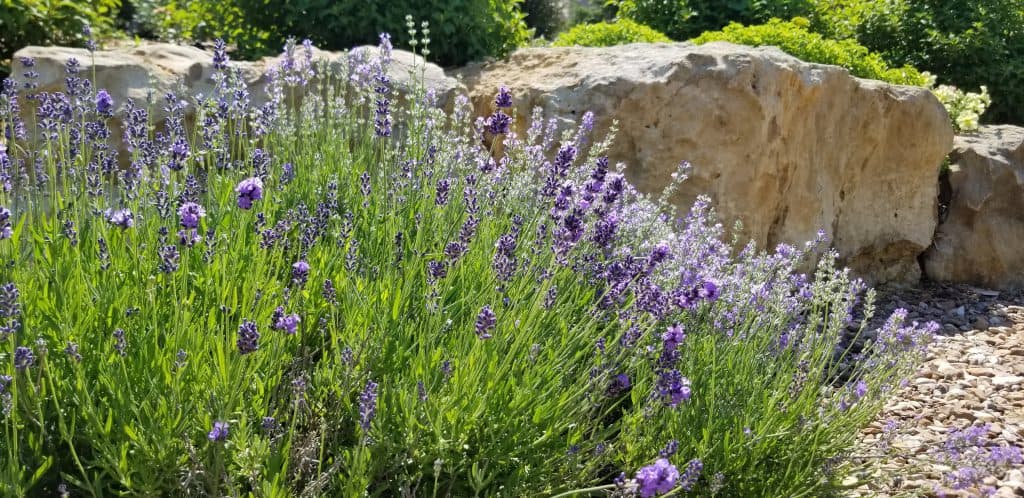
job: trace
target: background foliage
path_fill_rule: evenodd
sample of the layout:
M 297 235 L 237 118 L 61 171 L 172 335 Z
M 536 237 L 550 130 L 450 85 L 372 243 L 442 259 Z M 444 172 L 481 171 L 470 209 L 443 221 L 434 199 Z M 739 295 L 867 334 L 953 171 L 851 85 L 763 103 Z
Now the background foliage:
M 747 24 L 765 22 L 772 18 L 788 18 L 807 15 L 813 11 L 813 0 L 733 0 L 729 1 L 715 0 L 622 0 L 619 4 L 619 15 L 650 26 L 676 40 L 685 40 L 698 35 L 705 31 L 720 29 L 732 22 Z
M 435 42 L 430 47 L 432 60 L 445 66 L 457 65 L 489 56 L 502 56 L 528 41 L 532 35 L 519 8 L 519 0 L 402 0 L 386 2 L 366 2 L 351 0 L 300 0 L 288 2 L 269 2 L 265 0 L 172 0 L 167 8 L 166 29 L 176 33 L 184 40 L 200 40 L 218 37 L 235 40 L 240 54 L 249 57 L 278 52 L 287 37 L 295 33 L 307 34 L 317 47 L 324 49 L 346 49 L 357 45 L 374 44 L 380 32 L 391 32 L 396 45 L 407 43 L 410 37 L 398 28 L 404 25 L 406 14 L 429 22 Z
M 852 37 L 871 50 L 879 52 L 890 63 L 898 65 L 907 64 L 936 74 L 939 82 L 975 91 L 985 84 L 992 96 L 992 104 L 985 117 L 987 122 L 1004 122 L 1024 124 L 1024 2 L 1017 0 L 979 0 L 975 1 L 941 0 L 818 0 L 814 23 L 815 29 L 830 36 Z
M 647 26 L 632 21 L 628 19 L 620 19 L 614 22 L 604 22 L 589 24 L 579 24 L 558 36 L 552 44 L 556 46 L 579 46 L 600 47 L 631 43 L 668 42 L 672 41 L 665 35 Z
M 114 18 L 121 5 L 121 0 L 0 0 L 0 66 L 17 50 L 28 45 L 59 44 L 81 46 L 86 40 L 82 29 L 90 24 L 97 35 L 108 35 L 114 27 Z
M 731 22 L 723 31 L 707 32 L 693 40 L 699 44 L 714 41 L 725 41 L 752 46 L 772 45 L 778 47 L 784 51 L 802 60 L 819 63 L 836 65 L 846 68 L 855 76 L 886 81 L 898 84 L 924 86 L 928 79 L 910 65 L 899 68 L 890 67 L 879 54 L 871 52 L 853 40 L 834 40 L 828 39 L 819 34 L 808 31 L 808 21 L 803 18 L 796 18 L 792 21 L 784 21 L 774 18 L 764 25 L 746 26 Z

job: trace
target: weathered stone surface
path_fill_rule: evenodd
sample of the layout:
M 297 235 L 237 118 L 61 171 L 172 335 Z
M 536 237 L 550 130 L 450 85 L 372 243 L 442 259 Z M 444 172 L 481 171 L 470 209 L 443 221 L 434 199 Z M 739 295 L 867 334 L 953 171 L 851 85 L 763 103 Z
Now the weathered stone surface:
M 982 127 L 977 134 L 956 137 L 950 159 L 948 181 L 950 196 L 947 213 L 937 229 L 933 246 L 926 252 L 924 260 L 925 271 L 930 278 L 943 281 L 966 282 L 1003 289 L 1024 288 L 1024 179 L 1024 128 L 1006 125 Z
M 724 221 L 742 220 L 746 236 L 763 246 L 813 239 L 818 229 L 824 229 L 848 265 L 861 274 L 877 281 L 914 281 L 921 275 L 916 257 L 930 245 L 937 219 L 937 174 L 942 159 L 951 147 L 953 134 L 945 109 L 927 90 L 858 79 L 837 67 L 802 62 L 772 47 L 752 48 L 723 43 L 703 45 L 677 44 L 628 45 L 604 48 L 542 48 L 518 50 L 506 60 L 464 69 L 463 73 L 478 115 L 492 111 L 494 93 L 502 83 L 513 90 L 519 119 L 516 125 L 521 133 L 535 105 L 567 125 L 589 111 L 596 113 L 596 133 L 603 134 L 614 120 L 620 129 L 610 153 L 614 160 L 627 162 L 630 179 L 643 191 L 656 192 L 666 186 L 681 159 L 694 164 L 693 173 L 672 199 L 680 206 L 689 206 L 698 194 L 709 193 Z
M 116 111 L 122 110 L 129 97 L 142 105 L 150 94 L 157 104 L 151 107 L 152 117 L 158 121 L 166 117 L 163 108 L 163 95 L 172 91 L 192 97 L 211 95 L 214 90 L 212 53 L 195 47 L 158 43 L 145 43 L 137 46 L 120 46 L 91 53 L 84 49 L 50 46 L 30 46 L 16 52 L 13 59 L 13 75 L 18 79 L 27 69 L 19 62 L 22 57 L 33 58 L 36 62 L 32 69 L 40 75 L 35 81 L 39 86 L 35 91 L 50 92 L 63 91 L 65 82 L 65 64 L 69 58 L 76 58 L 81 66 L 81 76 L 93 80 L 96 88 L 106 89 L 112 95 Z M 423 58 L 406 51 L 394 50 L 388 74 L 396 90 L 401 93 L 410 89 L 414 81 L 422 78 L 425 88 L 433 88 L 439 105 L 448 105 L 457 93 L 466 91 L 456 79 L 446 76 L 441 68 L 433 64 L 424 64 Z M 241 70 L 252 104 L 257 107 L 267 101 L 266 86 L 270 69 L 281 62 L 283 56 L 265 58 L 258 61 L 232 61 L 230 65 Z M 377 56 L 377 47 L 358 47 L 349 52 L 331 52 L 313 49 L 313 60 L 325 59 L 333 70 L 337 70 L 348 65 L 350 55 L 365 58 Z M 113 125 L 117 126 L 119 114 L 115 113 Z M 31 105 L 25 105 L 25 112 L 31 112 Z
M 115 110 L 121 110 L 129 98 L 143 105 L 150 94 L 155 102 L 161 103 L 166 92 L 182 90 L 188 96 L 211 95 L 214 89 L 212 54 L 196 47 L 159 43 L 147 43 L 136 46 L 124 46 L 91 53 L 84 49 L 53 46 L 28 46 L 16 52 L 13 58 L 12 74 L 17 78 L 26 71 L 19 59 L 26 57 L 36 60 L 33 68 L 40 76 L 34 81 L 40 86 L 34 91 L 57 92 L 65 90 L 65 63 L 72 58 L 77 59 L 81 68 L 81 77 L 93 80 L 96 88 L 108 90 L 114 100 Z M 234 64 L 240 68 L 251 95 L 256 99 L 263 99 L 263 71 L 259 64 L 251 63 Z M 159 119 L 166 117 L 159 104 L 152 108 L 154 118 Z

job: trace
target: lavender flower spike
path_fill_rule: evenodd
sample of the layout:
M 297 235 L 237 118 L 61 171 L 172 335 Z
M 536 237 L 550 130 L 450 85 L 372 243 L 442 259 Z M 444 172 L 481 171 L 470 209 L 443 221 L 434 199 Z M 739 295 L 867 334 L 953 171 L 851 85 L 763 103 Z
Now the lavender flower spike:
M 226 440 L 229 434 L 229 425 L 227 422 L 219 421 L 215 421 L 212 426 L 212 428 L 208 434 L 208 439 L 213 442 L 222 442 Z
M 654 464 L 641 468 L 637 473 L 635 479 L 638 486 L 639 495 L 645 498 L 669 492 L 674 488 L 676 481 L 680 476 L 678 469 L 665 458 L 659 458 Z
M 483 340 L 492 338 L 492 335 L 488 332 L 496 326 L 496 316 L 489 306 L 485 305 L 480 311 L 475 323 L 475 327 L 478 338 Z
M 261 179 L 257 177 L 250 177 L 241 181 L 236 188 L 238 196 L 237 204 L 239 208 L 247 210 L 251 209 L 253 201 L 262 199 L 263 195 L 263 183 Z

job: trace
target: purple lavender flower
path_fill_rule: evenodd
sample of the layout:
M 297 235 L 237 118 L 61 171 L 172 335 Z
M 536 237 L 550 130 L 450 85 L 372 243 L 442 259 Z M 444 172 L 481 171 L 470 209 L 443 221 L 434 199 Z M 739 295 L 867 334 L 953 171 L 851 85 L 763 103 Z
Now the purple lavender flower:
M 14 360 L 14 365 L 17 370 L 24 370 L 30 367 L 34 364 L 35 358 L 33 351 L 27 347 L 20 346 L 15 349 Z
M 123 230 L 130 228 L 134 225 L 134 217 L 131 211 L 126 208 L 115 210 L 109 209 L 105 212 L 107 220 L 111 225 L 121 228 Z
M 64 351 L 70 358 L 76 362 L 80 362 L 82 358 L 81 354 L 79 352 L 79 346 L 74 342 L 69 341 L 65 347 Z
M 506 134 L 509 132 L 512 118 L 500 110 L 498 110 L 486 119 L 485 124 L 487 131 L 494 135 Z
M 511 92 L 509 88 L 503 85 L 499 89 L 499 91 L 496 97 L 494 102 L 497 108 L 512 108 L 512 97 Z
M 690 399 L 691 395 L 690 382 L 687 378 L 683 377 L 678 370 L 673 369 L 660 372 L 656 387 L 659 396 L 668 407 L 675 408 L 681 403 Z
M 127 343 L 124 329 L 118 328 L 113 331 L 112 335 L 115 340 L 115 349 L 121 357 L 125 357 L 127 354 Z
M 161 259 L 159 266 L 160 271 L 167 274 L 174 273 L 179 267 L 180 253 L 176 245 L 162 245 L 158 250 L 158 254 Z
M 239 327 L 236 344 L 240 354 L 245 355 L 254 352 L 258 349 L 258 341 L 260 337 L 257 326 L 254 322 L 247 320 L 243 320 Z
M 307 282 L 310 269 L 310 265 L 304 261 L 298 261 L 292 265 L 292 279 L 295 284 L 301 287 Z
M 855 399 L 858 400 L 862 399 L 868 392 L 868 386 L 864 380 L 859 380 L 855 386 L 854 391 Z
M 378 384 L 372 381 L 368 380 L 363 392 L 359 395 L 359 412 L 360 426 L 365 433 L 369 432 L 373 418 L 375 417 L 377 401 L 377 392 Z
M 687 463 L 687 467 L 679 481 L 679 486 L 685 491 L 690 491 L 699 479 L 703 469 L 703 464 L 701 460 L 697 459 L 692 459 Z
M 717 283 L 711 280 L 705 280 L 699 288 L 697 293 L 700 298 L 713 302 L 718 299 L 720 294 Z
M 226 44 L 223 39 L 219 38 L 215 40 L 213 60 L 213 66 L 215 70 L 222 70 L 226 69 L 229 58 L 226 51 Z
M 417 384 L 418 397 L 421 402 L 427 402 L 428 396 L 425 385 L 423 381 L 418 381 Z
M 171 157 L 168 164 L 168 168 L 175 171 L 179 171 L 183 169 L 185 165 L 185 160 L 189 157 L 191 150 L 188 142 L 183 136 L 178 136 L 170 147 Z
M 639 488 L 638 491 L 641 497 L 647 498 L 659 494 L 665 494 L 674 488 L 677 480 L 680 476 L 678 469 L 665 458 L 659 458 L 654 464 L 641 468 L 636 474 L 635 479 Z
M 113 106 L 114 104 L 112 96 L 104 89 L 100 89 L 96 94 L 95 99 L 96 111 L 101 115 L 108 117 L 113 116 Z
M 224 442 L 227 438 L 229 434 L 229 423 L 222 421 L 215 421 L 213 424 L 211 429 L 208 434 L 208 439 L 212 442 Z
M 0 240 L 8 239 L 12 237 L 13 235 L 12 225 L 10 221 L 12 214 L 10 210 L 5 207 L 0 206 Z
M 289 315 L 284 315 L 275 321 L 273 328 L 277 330 L 283 331 L 291 335 L 296 333 L 299 324 L 301 320 L 298 314 L 291 314 Z
M 243 180 L 237 185 L 236 190 L 238 197 L 237 204 L 239 208 L 247 210 L 251 208 L 254 201 L 262 199 L 263 195 L 263 182 L 257 177 L 251 177 Z
M 624 373 L 620 373 L 612 377 L 612 381 L 607 390 L 607 395 L 610 397 L 615 397 L 627 391 L 631 386 L 631 381 L 628 375 Z
M 442 279 L 447 276 L 448 268 L 444 261 L 429 261 L 427 264 L 427 271 L 429 278 L 435 281 Z
M 177 232 L 177 236 L 179 244 L 185 247 L 191 247 L 203 239 L 196 229 L 182 229 Z
M 206 215 L 205 209 L 200 205 L 194 202 L 186 202 L 179 207 L 178 212 L 180 219 L 180 223 L 183 228 L 193 229 L 198 228 L 199 220 Z
M 262 418 L 261 427 L 264 431 L 268 432 L 272 432 L 278 427 L 278 423 L 274 417 L 270 416 L 266 416 Z
M 661 458 L 668 458 L 674 455 L 678 450 L 679 444 L 678 440 L 673 439 L 667 442 L 665 447 L 658 453 Z
M 322 293 L 323 298 L 329 303 L 333 305 L 338 305 L 337 296 L 335 288 L 333 283 L 331 279 L 325 279 L 323 284 Z
M 669 327 L 661 336 L 665 350 L 675 350 L 682 342 L 686 336 L 683 326 L 677 323 Z
M 448 202 L 448 198 L 451 185 L 451 180 L 446 178 L 444 179 L 438 180 L 436 189 L 435 200 L 435 205 L 440 206 L 445 206 Z
M 483 306 L 478 315 L 475 324 L 475 329 L 479 339 L 489 339 L 493 336 L 488 332 L 496 326 L 496 315 L 491 309 L 489 305 Z

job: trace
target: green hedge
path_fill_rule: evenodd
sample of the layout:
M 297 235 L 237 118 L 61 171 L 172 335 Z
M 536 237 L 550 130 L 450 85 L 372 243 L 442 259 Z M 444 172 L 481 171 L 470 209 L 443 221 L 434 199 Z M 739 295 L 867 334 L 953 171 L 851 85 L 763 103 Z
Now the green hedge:
M 733 22 L 745 24 L 756 24 L 765 22 L 772 18 L 789 18 L 808 15 L 814 11 L 814 0 L 620 0 L 618 4 L 619 8 L 619 15 L 649 26 L 664 33 L 675 40 L 686 40 L 707 31 L 718 30 Z
M 117 14 L 121 4 L 121 0 L 0 0 L 0 66 L 4 65 L 14 52 L 28 45 L 43 45 L 54 44 L 79 46 L 84 45 L 86 38 L 83 33 L 84 26 L 91 26 L 96 35 L 105 36 L 113 32 L 114 18 Z
M 746 26 L 733 22 L 720 31 L 706 32 L 692 41 L 699 44 L 715 41 L 724 41 L 751 46 L 775 45 L 785 52 L 805 61 L 842 66 L 852 74 L 859 77 L 880 80 L 898 84 L 924 86 L 927 82 L 927 78 L 914 68 L 909 66 L 898 68 L 890 67 L 879 54 L 871 52 L 853 40 L 831 40 L 808 30 L 809 20 L 802 18 L 796 18 L 790 22 L 774 18 L 764 25 Z
M 937 74 L 938 82 L 976 91 L 984 84 L 992 95 L 992 104 L 985 116 L 985 121 L 1024 124 L 1024 2 L 1019 0 L 818 0 L 817 10 L 813 22 L 814 29 L 833 36 L 853 37 L 862 45 L 879 53 L 891 63 L 899 65 L 907 64 Z
M 671 41 L 666 35 L 647 26 L 625 19 L 621 19 L 615 22 L 604 22 L 578 25 L 558 36 L 552 44 L 556 46 L 578 46 L 599 47 L 641 42 L 647 43 L 658 42 L 667 42 Z
M 489 56 L 502 56 L 528 41 L 531 35 L 519 6 L 521 0 L 394 0 L 386 2 L 371 2 L 347 0 L 171 0 L 164 29 L 175 32 L 184 40 L 200 40 L 222 37 L 236 42 L 240 53 L 246 57 L 278 52 L 288 36 L 307 36 L 320 48 L 337 50 L 363 44 L 376 44 L 380 32 L 390 32 L 395 47 L 407 47 L 410 36 L 405 30 L 406 15 L 412 15 L 417 21 L 428 20 L 431 32 L 430 59 L 443 65 L 457 65 Z

